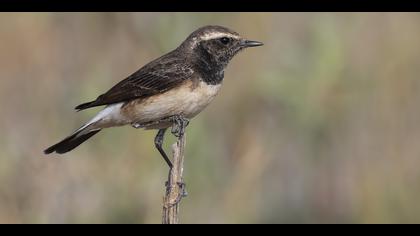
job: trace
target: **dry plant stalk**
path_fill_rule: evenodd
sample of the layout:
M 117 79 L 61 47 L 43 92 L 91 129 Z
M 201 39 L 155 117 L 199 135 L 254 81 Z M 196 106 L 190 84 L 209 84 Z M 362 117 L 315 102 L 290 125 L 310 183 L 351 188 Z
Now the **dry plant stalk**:
M 172 145 L 173 162 L 173 166 L 169 173 L 168 179 L 166 183 L 166 192 L 163 201 L 163 207 L 162 224 L 179 224 L 179 219 L 178 215 L 179 211 L 179 205 L 182 198 L 186 196 L 185 185 L 183 181 L 183 170 L 184 156 L 184 152 L 186 141 L 185 134 L 181 134 L 178 138 L 176 143 Z

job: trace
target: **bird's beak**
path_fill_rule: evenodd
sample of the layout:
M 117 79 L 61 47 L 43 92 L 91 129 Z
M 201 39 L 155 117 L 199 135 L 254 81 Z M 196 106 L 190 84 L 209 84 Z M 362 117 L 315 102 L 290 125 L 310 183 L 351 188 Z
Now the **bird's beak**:
M 244 47 L 254 47 L 261 46 L 264 44 L 261 42 L 249 40 L 244 40 L 241 42 L 241 46 Z

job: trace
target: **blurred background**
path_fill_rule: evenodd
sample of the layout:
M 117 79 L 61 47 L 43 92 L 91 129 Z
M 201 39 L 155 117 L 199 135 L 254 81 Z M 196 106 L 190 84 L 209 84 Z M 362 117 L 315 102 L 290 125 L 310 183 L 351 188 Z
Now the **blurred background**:
M 181 223 L 420 223 L 420 92 L 420 14 L 415 13 L 61 13 L 0 13 L 0 131 L 0 223 L 160 223 L 163 193 L 168 168 L 152 144 L 156 131 L 142 131 L 127 127 L 105 130 L 69 154 L 46 156 L 41 153 L 46 147 L 62 139 L 101 109 L 98 108 L 77 113 L 72 109 L 80 103 L 92 100 L 148 62 L 175 48 L 196 28 L 210 24 L 217 24 L 231 28 L 248 38 L 264 42 L 266 46 L 249 49 L 234 58 L 226 70 L 223 90 L 211 105 L 191 122 L 187 132 L 185 179 L 189 196 L 181 202 Z M 165 147 L 168 152 L 175 139 L 168 134 Z

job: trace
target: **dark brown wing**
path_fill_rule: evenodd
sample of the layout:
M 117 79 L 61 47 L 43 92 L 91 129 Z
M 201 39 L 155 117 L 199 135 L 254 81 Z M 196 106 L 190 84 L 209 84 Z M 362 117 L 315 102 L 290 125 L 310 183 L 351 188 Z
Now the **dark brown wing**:
M 76 107 L 75 109 L 80 110 L 103 105 L 107 105 L 131 100 L 137 98 L 143 98 L 164 92 L 181 84 L 185 80 L 191 78 L 193 74 L 193 70 L 180 58 L 164 56 L 150 63 L 139 70 L 113 87 L 107 92 L 101 95 L 94 101 L 82 104 Z

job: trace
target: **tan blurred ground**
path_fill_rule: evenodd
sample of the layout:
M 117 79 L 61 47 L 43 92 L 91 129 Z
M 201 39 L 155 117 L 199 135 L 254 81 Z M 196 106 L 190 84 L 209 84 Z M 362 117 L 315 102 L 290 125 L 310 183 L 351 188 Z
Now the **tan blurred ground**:
M 264 47 L 247 50 L 236 57 L 227 69 L 223 89 L 211 106 L 190 123 L 187 134 L 186 179 L 189 196 L 182 201 L 181 222 L 189 223 L 420 223 L 420 124 L 420 14 L 408 13 L 195 13 L 0 13 L 0 190 L 0 223 L 159 223 L 167 167 L 153 146 L 154 131 L 140 131 L 128 127 L 107 130 L 61 159 L 41 154 L 44 148 L 62 138 L 78 127 L 99 109 L 77 113 L 72 109 L 75 105 L 92 99 L 151 60 L 176 47 L 190 32 L 203 25 L 218 24 L 232 28 L 248 38 L 263 41 Z M 167 138 L 166 150 L 174 139 Z

